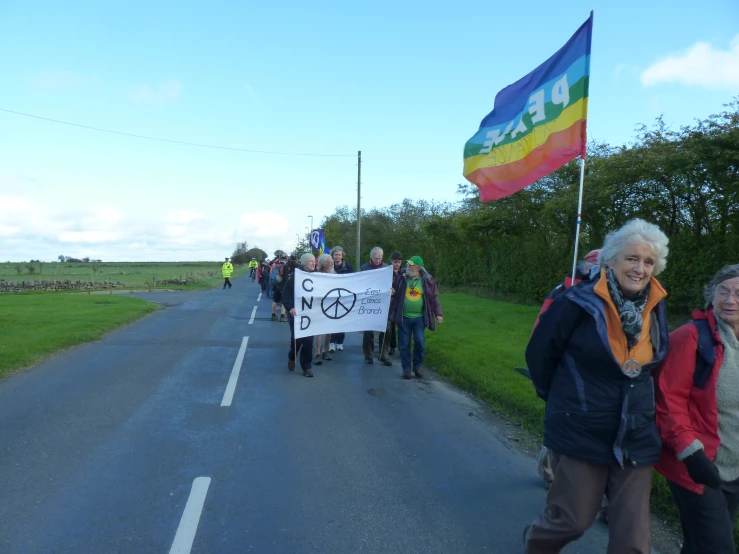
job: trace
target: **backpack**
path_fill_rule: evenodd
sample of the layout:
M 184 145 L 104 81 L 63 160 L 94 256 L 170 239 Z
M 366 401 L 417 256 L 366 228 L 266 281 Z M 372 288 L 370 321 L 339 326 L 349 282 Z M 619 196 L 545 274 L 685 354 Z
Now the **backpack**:
M 693 383 L 696 388 L 704 389 L 713 369 L 716 359 L 716 355 L 714 347 L 716 343 L 707 320 L 692 320 L 691 323 L 695 326 L 698 333 L 698 339 L 696 353 L 696 366 L 693 378 Z
M 284 264 L 278 263 L 272 270 L 269 277 L 269 282 L 271 287 L 276 288 L 282 282 L 283 278 L 283 272 Z

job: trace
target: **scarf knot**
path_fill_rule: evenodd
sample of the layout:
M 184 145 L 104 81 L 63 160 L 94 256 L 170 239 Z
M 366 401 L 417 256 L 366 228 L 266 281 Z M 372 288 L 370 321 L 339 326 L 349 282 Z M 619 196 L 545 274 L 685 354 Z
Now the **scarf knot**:
M 633 348 L 639 341 L 643 323 L 642 314 L 649 296 L 650 288 L 650 284 L 640 291 L 633 298 L 626 298 L 611 268 L 606 268 L 606 274 L 608 287 L 611 298 L 618 310 L 622 325 L 622 328 L 626 337 L 629 348 Z

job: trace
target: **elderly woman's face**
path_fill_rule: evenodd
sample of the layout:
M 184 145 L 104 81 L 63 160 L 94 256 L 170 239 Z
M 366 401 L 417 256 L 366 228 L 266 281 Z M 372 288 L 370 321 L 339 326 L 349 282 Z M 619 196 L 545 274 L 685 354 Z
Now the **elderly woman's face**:
M 315 257 L 311 257 L 307 259 L 303 265 L 304 269 L 308 271 L 314 271 L 316 263 Z
M 727 323 L 736 329 L 739 325 L 739 277 L 735 277 L 721 282 L 717 286 L 714 295 L 713 303 L 715 315 L 719 317 Z
M 342 262 L 343 256 L 343 252 L 341 251 L 334 251 L 332 255 L 333 259 L 333 260 L 336 264 L 340 264 Z
M 645 288 L 649 282 L 654 269 L 656 258 L 651 246 L 645 243 L 635 243 L 637 244 L 628 245 L 626 249 L 619 254 L 615 262 L 609 266 L 612 270 L 622 290 L 628 295 L 632 295 L 636 294 Z

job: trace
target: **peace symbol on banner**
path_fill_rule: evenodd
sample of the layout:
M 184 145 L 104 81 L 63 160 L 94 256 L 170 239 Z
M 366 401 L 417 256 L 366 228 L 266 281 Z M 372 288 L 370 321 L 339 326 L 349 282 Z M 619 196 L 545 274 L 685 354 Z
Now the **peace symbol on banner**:
M 356 294 L 344 288 L 334 288 L 325 295 L 321 302 L 321 308 L 324 315 L 330 319 L 341 319 L 350 313 L 356 302 Z
M 317 231 L 313 231 L 311 234 L 311 240 L 310 238 L 311 245 L 314 249 L 318 250 L 320 247 L 320 233 Z

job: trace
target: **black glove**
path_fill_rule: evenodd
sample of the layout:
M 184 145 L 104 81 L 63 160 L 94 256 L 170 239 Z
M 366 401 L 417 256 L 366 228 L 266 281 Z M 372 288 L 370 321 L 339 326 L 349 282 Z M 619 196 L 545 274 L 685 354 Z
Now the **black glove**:
M 713 488 L 718 488 L 723 482 L 715 465 L 708 457 L 703 450 L 699 450 L 683 460 L 691 478 L 697 484 L 701 484 Z

